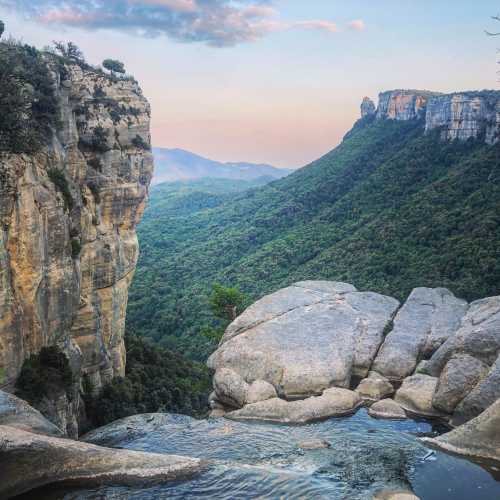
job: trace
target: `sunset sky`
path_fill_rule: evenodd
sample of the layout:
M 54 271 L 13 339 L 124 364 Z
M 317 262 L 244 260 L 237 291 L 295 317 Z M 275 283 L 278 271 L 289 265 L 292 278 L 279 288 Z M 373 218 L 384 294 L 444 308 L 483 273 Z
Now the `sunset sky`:
M 139 81 L 153 108 L 152 134 L 154 146 L 183 148 L 217 160 L 266 162 L 280 166 L 302 166 L 334 147 L 359 115 L 359 105 L 365 94 L 375 99 L 379 91 L 396 88 L 415 88 L 441 91 L 498 88 L 496 48 L 500 40 L 486 36 L 484 29 L 500 31 L 500 24 L 490 19 L 500 11 L 499 0 L 307 0 L 271 1 L 183 0 L 0 0 L 0 17 L 6 24 L 6 33 L 34 45 L 43 46 L 54 40 L 73 40 L 84 52 L 89 62 L 96 64 L 109 57 L 120 59 Z

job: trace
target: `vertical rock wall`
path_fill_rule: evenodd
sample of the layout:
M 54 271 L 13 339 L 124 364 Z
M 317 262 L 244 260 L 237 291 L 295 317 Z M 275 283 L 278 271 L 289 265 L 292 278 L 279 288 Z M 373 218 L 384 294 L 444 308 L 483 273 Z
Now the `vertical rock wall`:
M 78 387 L 86 374 L 95 392 L 115 375 L 123 375 L 125 366 L 124 329 L 128 290 L 138 258 L 136 227 L 142 214 L 153 169 L 149 132 L 150 108 L 137 83 L 130 79 L 113 79 L 93 70 L 71 64 L 62 71 L 53 71 L 54 86 L 60 105 L 60 128 L 36 155 L 1 155 L 0 163 L 0 388 L 11 389 L 25 359 L 45 346 L 57 344 L 67 353 Z M 46 402 L 52 406 L 59 424 L 75 434 L 78 396 L 75 403 L 60 401 Z M 66 179 L 69 197 L 54 179 L 54 173 Z

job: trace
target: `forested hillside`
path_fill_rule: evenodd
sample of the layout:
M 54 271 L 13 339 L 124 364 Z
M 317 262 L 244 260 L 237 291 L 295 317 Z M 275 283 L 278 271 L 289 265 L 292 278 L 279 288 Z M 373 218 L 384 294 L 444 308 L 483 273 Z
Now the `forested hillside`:
M 488 146 L 482 140 L 442 141 L 438 130 L 424 135 L 424 121 L 375 120 L 372 115 L 358 122 L 337 148 L 305 168 L 266 186 L 235 195 L 221 203 L 202 205 L 191 211 L 161 210 L 153 200 L 139 229 L 141 257 L 131 291 L 127 319 L 129 328 L 138 334 L 149 337 L 163 345 L 177 349 L 195 359 L 203 359 L 215 346 L 199 332 L 214 320 L 208 305 L 208 295 L 214 282 L 238 287 L 252 299 L 301 279 L 331 279 L 351 282 L 361 289 L 368 289 L 402 298 L 415 286 L 444 286 L 468 300 L 500 293 L 500 145 Z

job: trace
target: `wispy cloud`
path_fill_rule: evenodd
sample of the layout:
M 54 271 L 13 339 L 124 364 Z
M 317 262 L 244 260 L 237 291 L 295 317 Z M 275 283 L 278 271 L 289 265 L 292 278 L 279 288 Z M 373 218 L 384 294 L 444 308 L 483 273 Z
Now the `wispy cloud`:
M 35 0 L 0 0 L 0 6 L 9 7 L 23 13 L 28 17 L 44 24 L 77 27 L 90 30 L 109 29 L 132 32 L 142 36 L 153 37 L 164 35 L 181 42 L 200 42 L 216 47 L 234 46 L 241 43 L 255 41 L 273 32 L 294 29 L 318 30 L 328 33 L 335 33 L 339 30 L 334 22 L 327 20 L 303 20 L 285 23 L 280 20 L 279 13 L 273 6 L 273 0 Z M 364 22 L 359 20 L 350 22 L 349 27 L 358 30 L 364 29 Z

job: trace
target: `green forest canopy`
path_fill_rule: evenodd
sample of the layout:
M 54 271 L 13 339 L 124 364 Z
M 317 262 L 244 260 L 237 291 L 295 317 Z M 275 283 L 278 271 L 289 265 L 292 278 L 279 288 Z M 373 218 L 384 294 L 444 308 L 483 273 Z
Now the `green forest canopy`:
M 442 142 L 438 131 L 425 135 L 422 121 L 400 122 L 367 118 L 358 122 L 337 148 L 305 168 L 263 187 L 235 194 L 219 203 L 197 203 L 193 210 L 167 211 L 154 198 L 139 228 L 141 255 L 130 295 L 127 325 L 137 334 L 150 338 L 161 345 L 176 349 L 194 359 L 204 360 L 216 345 L 201 333 L 207 325 L 218 325 L 211 313 L 208 298 L 213 282 L 237 287 L 252 300 L 301 279 L 327 279 L 351 282 L 360 289 L 376 291 L 404 299 L 415 286 L 445 286 L 459 296 L 471 300 L 500 293 L 500 145 L 489 146 L 482 140 Z

